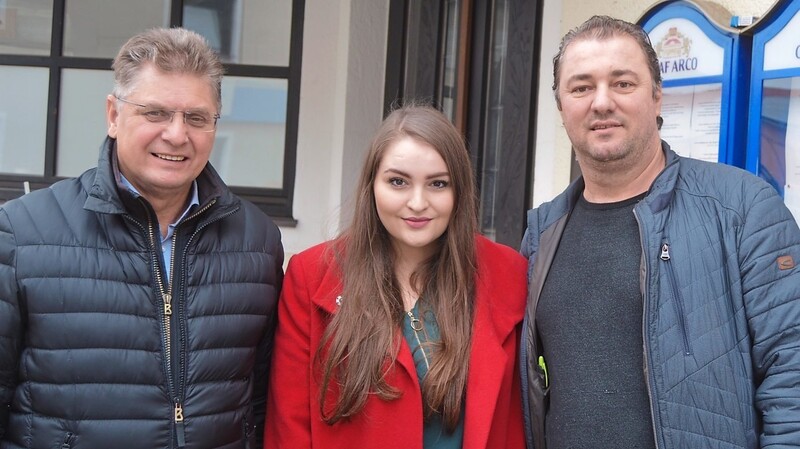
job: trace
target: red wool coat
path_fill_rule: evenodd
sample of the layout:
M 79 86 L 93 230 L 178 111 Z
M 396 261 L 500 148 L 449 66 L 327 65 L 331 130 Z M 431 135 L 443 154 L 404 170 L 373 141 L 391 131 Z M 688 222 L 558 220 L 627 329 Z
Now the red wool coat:
M 337 308 L 336 299 L 341 293 L 341 282 L 325 253 L 329 244 L 320 244 L 294 256 L 289 262 L 278 307 L 279 311 L 269 388 L 265 434 L 265 449 L 338 449 L 422 449 L 423 418 L 421 392 L 411 352 L 403 339 L 395 367 L 388 375 L 388 382 L 402 392 L 402 397 L 388 402 L 371 396 L 362 411 L 351 419 L 331 426 L 322 421 L 319 411 L 320 379 L 312 375 L 312 364 L 326 323 Z M 492 242 L 482 237 L 477 237 L 476 311 L 467 385 L 463 449 L 525 449 L 517 357 L 521 326 L 526 300 L 526 260 L 513 249 Z

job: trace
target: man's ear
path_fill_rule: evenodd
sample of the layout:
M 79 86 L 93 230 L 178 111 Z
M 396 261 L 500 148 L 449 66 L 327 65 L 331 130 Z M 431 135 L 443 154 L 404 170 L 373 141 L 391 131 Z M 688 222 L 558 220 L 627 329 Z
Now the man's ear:
M 117 132 L 117 122 L 119 118 L 118 103 L 115 96 L 110 94 L 107 97 L 106 108 L 107 132 L 108 136 L 112 138 L 116 138 Z

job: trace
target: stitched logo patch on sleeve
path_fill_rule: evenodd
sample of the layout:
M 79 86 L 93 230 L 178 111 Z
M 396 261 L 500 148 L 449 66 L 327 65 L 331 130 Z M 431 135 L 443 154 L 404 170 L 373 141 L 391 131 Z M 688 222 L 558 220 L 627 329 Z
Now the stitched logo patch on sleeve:
M 784 256 L 779 256 L 777 259 L 777 263 L 780 270 L 786 270 L 791 269 L 795 267 L 795 263 L 791 255 L 786 255 Z

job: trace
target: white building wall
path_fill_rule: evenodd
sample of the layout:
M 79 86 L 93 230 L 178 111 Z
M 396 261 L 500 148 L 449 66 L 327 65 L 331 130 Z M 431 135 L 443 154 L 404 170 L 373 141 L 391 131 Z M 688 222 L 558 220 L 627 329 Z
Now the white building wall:
M 385 70 L 388 11 L 388 0 L 306 0 L 305 11 L 301 88 L 293 217 L 298 221 L 296 227 L 281 227 L 287 262 L 291 255 L 335 236 L 348 215 L 342 208 L 343 199 L 349 199 L 362 157 L 372 135 L 381 121 Z

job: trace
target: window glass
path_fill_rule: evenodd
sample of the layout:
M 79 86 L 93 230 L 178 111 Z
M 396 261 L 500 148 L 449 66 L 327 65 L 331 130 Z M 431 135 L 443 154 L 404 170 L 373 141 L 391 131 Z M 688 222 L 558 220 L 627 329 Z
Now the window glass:
M 62 73 L 62 79 L 58 134 L 58 150 L 55 173 L 59 176 L 77 176 L 87 169 L 96 165 L 100 146 L 107 133 L 105 113 L 106 97 L 113 89 L 113 74 L 109 71 L 97 70 L 65 69 Z
M 491 47 L 491 65 L 489 69 L 488 79 L 489 89 L 487 96 L 486 125 L 483 161 L 479 176 L 481 176 L 480 229 L 483 234 L 493 240 L 497 237 L 497 219 L 496 212 L 500 205 L 502 198 L 496 198 L 500 181 L 497 176 L 504 156 L 503 150 L 504 146 L 502 130 L 504 116 L 507 111 L 504 109 L 505 91 L 505 73 L 508 62 L 509 15 L 511 12 L 507 0 L 499 0 L 494 4 L 495 9 Z
M 800 143 L 797 132 L 800 127 L 800 77 L 765 79 L 762 85 L 762 110 L 760 120 L 760 149 L 758 174 L 771 184 L 781 195 L 797 221 L 800 222 Z
M 278 66 L 288 66 L 291 32 L 292 0 L 184 0 L 183 21 L 185 27 L 192 29 L 205 36 L 213 48 L 219 52 L 223 61 L 227 63 Z
M 448 0 L 446 3 L 445 42 L 444 57 L 444 66 L 441 107 L 444 114 L 452 121 L 456 121 L 456 111 L 458 96 L 458 88 L 457 84 L 458 78 L 459 25 L 460 15 L 460 1 L 456 0 Z
M 44 170 L 45 144 L 47 114 L 48 70 L 44 68 L 0 66 L 0 96 L 3 100 L 0 104 L 0 172 L 8 174 L 21 174 L 42 175 Z
M 135 34 L 149 28 L 169 25 L 170 0 L 145 0 L 125 1 L 93 0 L 68 0 L 65 7 L 64 47 L 63 54 L 67 56 L 99 58 L 113 58 L 124 43 Z
M 216 141 L 210 159 L 211 163 L 229 185 L 265 188 L 281 188 L 283 181 L 283 168 L 286 126 L 286 112 L 288 84 L 286 80 L 226 76 L 223 81 L 222 91 L 223 107 L 216 134 Z
M 53 0 L 0 0 L 0 53 L 9 54 L 50 55 L 51 31 L 53 8 Z

